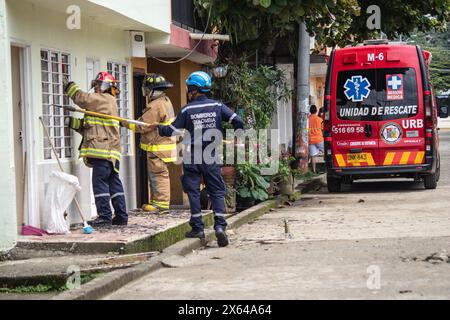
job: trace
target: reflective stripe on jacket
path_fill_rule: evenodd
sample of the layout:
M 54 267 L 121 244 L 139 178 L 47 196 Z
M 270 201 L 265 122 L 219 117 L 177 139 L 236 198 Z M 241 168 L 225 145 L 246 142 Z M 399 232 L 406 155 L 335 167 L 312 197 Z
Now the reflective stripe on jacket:
M 112 120 L 91 116 L 85 116 L 84 120 L 78 119 L 72 121 L 72 129 L 78 129 L 83 136 L 83 140 L 80 149 L 80 157 L 85 158 L 91 158 L 107 160 L 112 162 L 116 171 L 119 169 L 121 157 L 120 132 L 120 123 L 116 120 Z M 83 92 L 75 83 L 67 88 L 67 94 L 74 102 L 78 106 L 86 110 L 109 115 L 118 116 L 118 110 L 116 98 L 109 94 L 87 93 Z
M 131 124 L 127 126 L 133 131 L 141 133 L 141 142 L 140 146 L 142 150 L 153 153 L 157 157 L 167 163 L 175 162 L 177 158 L 177 150 L 176 139 L 172 137 L 161 137 L 158 133 L 158 131 L 151 131 L 144 127 Z M 174 109 L 170 100 L 166 95 L 162 95 L 162 96 L 150 102 L 147 107 L 143 112 L 143 116 L 137 120 L 150 124 L 157 123 L 169 125 L 174 121 L 175 117 Z

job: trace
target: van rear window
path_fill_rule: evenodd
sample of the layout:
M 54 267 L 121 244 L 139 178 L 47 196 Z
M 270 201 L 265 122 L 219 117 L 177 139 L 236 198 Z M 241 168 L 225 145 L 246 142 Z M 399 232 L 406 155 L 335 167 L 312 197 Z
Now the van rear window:
M 379 69 L 355 70 L 340 72 L 338 76 L 337 91 L 336 110 L 338 118 L 342 120 L 367 121 L 383 121 L 407 118 L 416 116 L 419 112 L 416 73 L 414 69 L 410 68 L 391 68 L 389 69 Z

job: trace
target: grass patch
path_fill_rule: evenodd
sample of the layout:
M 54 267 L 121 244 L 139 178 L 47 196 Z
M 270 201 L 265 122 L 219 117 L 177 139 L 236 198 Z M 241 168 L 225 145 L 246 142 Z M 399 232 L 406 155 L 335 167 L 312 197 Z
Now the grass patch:
M 101 272 L 97 272 L 99 273 L 92 273 L 82 274 L 81 277 L 81 284 L 83 285 L 93 280 L 101 277 L 105 275 L 107 273 Z
M 49 293 L 55 293 L 62 292 L 68 290 L 66 284 L 61 285 L 56 281 L 52 283 L 40 284 L 31 286 L 27 286 L 7 287 L 0 288 L 0 293 L 19 294 L 26 294 Z M 81 286 L 97 278 L 101 277 L 106 274 L 102 272 L 96 273 L 87 273 L 81 274 Z
M 64 291 L 60 289 L 62 288 L 61 287 L 57 287 L 53 285 L 49 285 L 39 284 L 40 285 L 32 286 L 21 286 L 10 288 L 0 288 L 0 293 L 4 293 L 23 294 L 42 293 L 57 292 Z

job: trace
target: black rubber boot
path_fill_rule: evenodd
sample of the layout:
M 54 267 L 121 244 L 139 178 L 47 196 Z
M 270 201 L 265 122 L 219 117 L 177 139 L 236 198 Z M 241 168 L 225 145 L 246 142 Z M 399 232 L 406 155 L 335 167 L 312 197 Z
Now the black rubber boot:
M 186 238 L 194 238 L 205 239 L 205 235 L 204 231 L 199 231 L 191 230 L 191 231 L 185 234 Z
M 91 221 L 88 222 L 89 225 L 95 228 L 110 227 L 112 224 L 113 223 L 109 220 L 101 217 L 97 217 L 95 220 Z
M 215 233 L 219 247 L 225 247 L 229 245 L 229 240 L 227 235 L 223 228 L 217 228 Z
M 117 217 L 114 217 L 112 221 L 112 225 L 117 226 L 126 226 L 128 225 L 128 221 L 116 216 Z

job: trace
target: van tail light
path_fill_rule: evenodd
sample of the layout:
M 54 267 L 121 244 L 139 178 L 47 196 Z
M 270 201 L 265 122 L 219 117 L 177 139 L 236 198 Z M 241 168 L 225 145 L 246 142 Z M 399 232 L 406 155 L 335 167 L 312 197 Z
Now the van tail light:
M 325 97 L 324 104 L 324 133 L 325 137 L 331 137 L 331 97 L 330 95 L 326 95 Z
M 432 118 L 432 109 L 431 92 L 429 91 L 425 91 L 424 94 L 424 101 L 426 116 L 428 118 Z
M 425 125 L 426 129 L 431 131 L 431 133 L 434 127 L 433 114 L 433 110 L 431 92 L 429 91 L 425 91 L 424 94 L 424 99 L 425 119 L 426 117 Z
M 332 133 L 331 110 L 331 95 L 325 95 L 324 104 L 324 128 L 325 150 L 325 157 L 327 165 L 327 167 L 332 165 Z
M 427 158 L 432 157 L 433 153 L 433 140 L 434 138 L 433 133 L 434 129 L 433 112 L 432 100 L 431 91 L 428 90 L 424 92 L 424 96 L 425 118 L 425 132 L 426 148 L 426 152 Z

